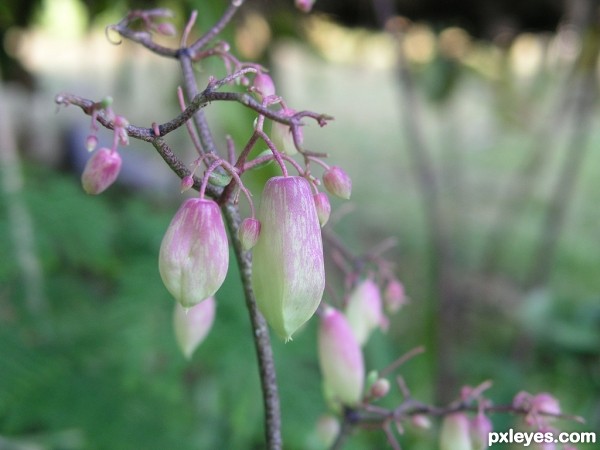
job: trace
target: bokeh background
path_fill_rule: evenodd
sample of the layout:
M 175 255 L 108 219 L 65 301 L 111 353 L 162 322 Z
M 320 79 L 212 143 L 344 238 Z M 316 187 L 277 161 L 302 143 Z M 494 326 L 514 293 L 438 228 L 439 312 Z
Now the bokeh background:
M 332 228 L 357 256 L 392 237 L 398 244 L 385 254 L 393 262 L 411 300 L 393 319 L 388 334 L 375 333 L 366 349 L 369 368 L 379 369 L 403 353 L 423 344 L 427 351 L 399 370 L 415 397 L 441 405 L 457 397 L 461 386 L 493 380 L 489 395 L 495 403 L 509 403 L 517 391 L 550 392 L 560 399 L 563 411 L 585 417 L 587 423 L 559 422 L 568 431 L 600 431 L 600 144 L 598 100 L 599 5 L 596 0 L 468 1 L 317 0 L 314 15 L 301 15 L 289 1 L 249 0 L 224 36 L 241 60 L 255 60 L 270 68 L 279 92 L 293 108 L 329 113 L 336 119 L 322 130 L 312 123 L 305 131 L 307 147 L 326 152 L 354 178 L 352 202 L 335 202 Z M 234 263 L 218 296 L 217 319 L 209 336 L 188 362 L 179 352 L 172 331 L 173 302 L 158 276 L 157 255 L 162 236 L 181 199 L 177 180 L 149 147 L 135 142 L 122 151 L 125 162 L 118 184 L 99 197 L 86 196 L 78 180 L 87 155 L 83 145 L 91 122 L 77 108 L 57 109 L 52 99 L 63 90 L 97 100 L 111 94 L 115 110 L 140 125 L 166 121 L 177 113 L 175 89 L 181 82 L 176 62 L 154 56 L 130 43 L 112 45 L 103 28 L 118 21 L 129 8 L 156 5 L 172 8 L 179 27 L 194 8 L 199 10 L 197 33 L 207 29 L 225 8 L 226 1 L 155 1 L 9 0 L 0 4 L 0 183 L 0 450 L 262 448 L 262 409 L 254 350 Z M 288 345 L 273 339 L 282 399 L 286 449 L 320 449 L 313 430 L 317 418 L 327 409 L 322 397 L 315 348 L 315 319 Z M 238 106 L 214 104 L 205 110 L 221 143 L 227 133 L 241 143 L 250 135 L 254 115 Z M 402 448 L 421 450 L 438 448 L 435 429 L 427 434 L 406 428 Z M 382 431 L 365 431 L 350 439 L 347 449 L 387 448 Z M 196 71 L 201 87 L 209 75 L 224 76 L 223 66 L 211 60 Z M 183 158 L 194 158 L 183 131 L 169 140 Z M 497 431 L 519 426 L 517 417 L 497 415 L 492 418 Z M 401 401 L 396 391 L 383 402 L 389 406 Z M 110 142 L 110 134 L 101 134 L 101 142 Z

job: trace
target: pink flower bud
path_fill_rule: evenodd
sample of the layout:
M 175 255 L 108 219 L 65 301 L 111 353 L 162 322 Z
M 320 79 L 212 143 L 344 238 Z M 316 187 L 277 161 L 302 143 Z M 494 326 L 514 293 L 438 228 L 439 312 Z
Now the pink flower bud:
M 398 311 L 402 306 L 406 304 L 406 297 L 404 287 L 400 281 L 396 279 L 393 279 L 388 282 L 386 286 L 383 294 L 385 307 L 386 311 L 390 313 L 394 313 Z
M 482 450 L 488 448 L 488 439 L 489 433 L 493 432 L 493 426 L 491 421 L 484 413 L 480 411 L 470 422 L 471 437 L 473 445 L 476 450 Z
M 99 194 L 108 188 L 116 179 L 120 170 L 122 162 L 121 157 L 118 152 L 105 148 L 100 148 L 89 158 L 83 171 L 81 179 L 83 187 L 86 193 L 94 195 Z
M 245 218 L 240 225 L 238 233 L 238 236 L 244 249 L 245 250 L 249 250 L 255 246 L 258 241 L 261 229 L 261 222 L 254 218 Z
M 175 26 L 172 23 L 164 22 L 157 25 L 156 29 L 158 33 L 167 36 L 175 36 L 176 32 Z
M 323 182 L 327 190 L 332 194 L 343 199 L 349 199 L 351 195 L 352 185 L 352 180 L 344 170 L 337 166 L 332 166 L 323 174 Z
M 374 382 L 369 390 L 369 395 L 374 398 L 381 398 L 385 396 L 389 392 L 390 388 L 390 381 L 384 378 L 379 378 Z
M 175 336 L 178 344 L 185 357 L 190 359 L 195 350 L 206 337 L 212 326 L 215 317 L 216 303 L 214 297 L 209 297 L 198 304 L 186 310 L 179 303 L 175 303 L 174 315 L 173 316 Z
M 331 208 L 329 200 L 326 193 L 320 192 L 314 195 L 314 200 L 318 218 L 322 228 L 328 221 L 330 216 Z
M 296 8 L 303 12 L 307 13 L 311 11 L 314 3 L 315 3 L 315 0 L 295 0 L 295 4 Z
M 92 152 L 97 147 L 98 141 L 97 137 L 94 135 L 89 135 L 86 139 L 86 149 L 90 152 Z
M 446 416 L 443 420 L 440 435 L 440 450 L 473 450 L 470 437 L 469 421 L 467 417 L 464 413 L 458 412 Z
M 416 428 L 423 429 L 430 429 L 431 427 L 431 421 L 429 417 L 423 414 L 417 414 L 413 416 L 412 415 L 411 422 Z
M 270 96 L 274 96 L 276 92 L 273 80 L 268 74 L 261 72 L 255 76 L 253 85 L 257 93 L 259 93 L 263 99 Z
M 365 373 L 363 357 L 360 346 L 353 333 L 344 315 L 334 308 L 326 307 L 322 314 L 318 336 L 318 347 L 319 361 L 325 389 L 329 392 L 334 400 L 346 405 L 355 405 L 361 400 L 364 382 Z
M 218 205 L 213 200 L 196 198 L 192 198 L 184 201 L 172 220 L 162 241 L 159 256 L 159 269 L 161 277 L 167 289 L 183 307 L 190 307 L 215 294 L 222 284 L 227 273 L 229 259 L 228 242 L 224 225 Z
M 191 175 L 187 175 L 189 176 L 186 176 L 181 179 L 180 188 L 180 192 L 182 193 L 187 191 L 193 187 L 194 181 L 193 177 Z
M 324 261 L 321 233 L 314 203 L 308 181 L 301 177 L 293 176 L 278 176 L 268 180 L 264 189 L 258 214 L 261 225 L 261 233 L 253 252 L 253 265 L 252 284 L 256 295 L 258 307 L 270 325 L 279 336 L 289 340 L 294 332 L 313 315 L 321 300 L 325 284 Z
M 319 418 L 317 425 L 317 435 L 320 441 L 324 446 L 329 447 L 333 444 L 340 430 L 340 425 L 339 421 L 335 416 L 329 415 L 324 415 Z
M 273 121 L 272 124 L 271 135 L 271 139 L 279 151 L 290 156 L 297 153 L 297 149 L 294 143 L 293 137 L 291 129 L 288 125 Z M 295 114 L 295 110 L 287 108 L 281 111 L 282 114 L 287 117 L 291 117 Z M 300 128 L 300 140 L 299 144 L 302 144 L 302 131 Z
M 384 315 L 382 309 L 382 303 L 379 288 L 373 280 L 369 279 L 365 279 L 357 285 L 351 293 L 345 310 L 345 314 L 357 340 L 363 346 L 373 330 L 378 327 L 387 328 L 387 319 Z
M 548 393 L 544 393 L 536 394 L 531 400 L 531 406 L 532 410 L 538 413 L 555 414 L 560 414 L 561 412 L 559 401 L 555 397 Z

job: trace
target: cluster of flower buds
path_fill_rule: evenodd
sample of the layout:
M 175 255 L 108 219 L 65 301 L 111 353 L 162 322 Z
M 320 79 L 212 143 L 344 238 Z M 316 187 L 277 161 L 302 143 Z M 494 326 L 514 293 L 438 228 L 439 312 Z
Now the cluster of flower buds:
M 108 97 L 94 106 L 92 116 L 91 132 L 86 141 L 86 146 L 89 152 L 95 151 L 98 141 L 96 136 L 97 128 L 96 120 L 99 112 L 104 111 L 107 118 L 113 121 L 114 131 L 113 145 L 110 149 L 104 147 L 96 150 L 88 160 L 83 171 L 81 178 L 82 185 L 86 193 L 96 195 L 101 193 L 114 183 L 120 171 L 122 163 L 121 157 L 117 150 L 118 145 L 128 145 L 128 137 L 126 129 L 129 124 L 127 120 L 122 116 L 114 115 L 110 106 L 112 102 L 112 98 Z

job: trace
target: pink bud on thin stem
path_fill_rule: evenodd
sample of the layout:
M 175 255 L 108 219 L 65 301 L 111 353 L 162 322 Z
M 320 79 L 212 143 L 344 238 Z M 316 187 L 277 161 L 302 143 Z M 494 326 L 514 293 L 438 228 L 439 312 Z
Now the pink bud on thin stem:
M 261 224 L 261 233 L 253 252 L 253 266 L 252 283 L 256 296 L 259 309 L 275 332 L 284 339 L 289 340 L 294 332 L 314 314 L 321 300 L 325 285 L 324 261 L 321 232 L 313 198 L 308 181 L 302 177 L 292 176 L 285 177 L 279 176 L 268 180 L 264 189 L 257 217 Z
M 402 306 L 406 304 L 406 297 L 405 290 L 403 285 L 400 281 L 396 279 L 391 279 L 386 285 L 383 296 L 386 311 L 390 313 L 394 313 L 398 311 Z
M 159 269 L 161 277 L 167 289 L 183 307 L 190 307 L 215 294 L 222 284 L 227 273 L 229 258 L 228 242 L 223 220 L 218 206 L 214 200 L 193 198 L 185 201 L 181 206 L 172 220 L 162 241 L 159 256 Z
M 216 303 L 214 297 L 210 297 L 187 310 L 178 303 L 175 303 L 174 315 L 173 316 L 174 329 L 177 342 L 181 350 L 186 358 L 190 359 L 194 351 L 206 337 L 212 326 L 215 317 Z
M 263 99 L 267 97 L 274 96 L 276 92 L 274 83 L 271 77 L 267 73 L 260 72 L 255 76 L 253 85 L 257 93 L 259 93 Z
M 96 149 L 98 143 L 98 139 L 95 135 L 91 134 L 86 139 L 86 149 L 90 152 L 91 152 Z
M 322 228 L 328 221 L 330 216 L 331 210 L 331 206 L 327 194 L 323 192 L 320 192 L 314 195 L 314 200 L 318 218 Z
M 461 412 L 458 412 L 447 415 L 443 420 L 440 435 L 440 450 L 473 450 L 471 442 L 468 416 Z
M 352 187 L 352 180 L 344 170 L 337 166 L 332 166 L 323 174 L 323 182 L 328 192 L 342 199 L 350 199 Z
M 351 293 L 345 310 L 345 314 L 352 329 L 359 343 L 363 345 L 366 343 L 372 331 L 378 327 L 387 328 L 387 319 L 383 313 L 381 297 L 379 288 L 373 280 L 369 279 L 365 279 L 356 286 Z
M 245 218 L 240 225 L 238 233 L 238 236 L 241 242 L 243 249 L 247 251 L 254 247 L 258 241 L 260 235 L 261 227 L 261 222 L 254 218 Z
M 295 0 L 295 6 L 301 11 L 307 13 L 311 11 L 314 3 L 315 3 L 315 0 Z
M 361 400 L 365 375 L 364 363 L 361 349 L 344 315 L 339 311 L 330 307 L 326 307 L 322 315 L 318 335 L 318 350 L 320 367 L 326 389 L 332 396 L 334 400 L 346 405 L 355 405 Z
M 474 446 L 475 450 L 482 450 L 488 448 L 488 439 L 489 433 L 493 432 L 493 427 L 491 422 L 489 418 L 482 412 L 484 411 L 479 411 L 472 419 L 470 423 L 471 438 Z
M 99 194 L 105 190 L 114 183 L 120 171 L 122 162 L 121 157 L 118 152 L 105 148 L 99 148 L 88 160 L 81 177 L 82 185 L 86 193 L 94 195 Z
M 182 193 L 187 191 L 193 187 L 194 181 L 193 177 L 191 175 L 187 175 L 181 179 L 180 188 L 180 192 Z

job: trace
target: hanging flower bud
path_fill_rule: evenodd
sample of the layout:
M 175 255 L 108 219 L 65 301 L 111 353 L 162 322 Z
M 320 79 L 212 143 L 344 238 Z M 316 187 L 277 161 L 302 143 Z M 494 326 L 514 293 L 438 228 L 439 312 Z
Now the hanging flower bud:
M 295 4 L 296 8 L 303 12 L 308 13 L 312 10 L 313 5 L 315 2 L 315 0 L 295 0 Z
M 180 187 L 180 192 L 182 193 L 187 191 L 193 187 L 194 181 L 192 175 L 186 175 L 188 176 L 184 176 L 181 180 Z
M 350 199 L 352 187 L 352 180 L 344 170 L 337 166 L 332 166 L 323 174 L 323 182 L 327 190 L 332 194 L 343 199 Z
M 268 179 L 264 189 L 258 215 L 261 225 L 261 234 L 254 249 L 252 283 L 256 296 L 259 309 L 276 333 L 287 340 L 291 339 L 292 334 L 312 316 L 320 303 L 325 284 L 323 251 L 320 227 L 309 184 L 303 177 L 284 176 Z
M 114 183 L 120 171 L 122 162 L 121 157 L 118 152 L 105 148 L 100 148 L 88 159 L 81 178 L 83 188 L 86 193 L 94 195 L 99 194 L 105 190 Z
M 382 310 L 382 303 L 379 288 L 373 280 L 369 279 L 365 279 L 357 285 L 351 293 L 345 310 L 345 314 L 357 340 L 363 346 L 373 330 L 378 327 L 386 330 L 388 322 Z
M 407 302 L 406 297 L 405 290 L 403 285 L 400 281 L 396 279 L 391 279 L 387 284 L 384 291 L 383 295 L 385 307 L 386 311 L 390 313 L 394 313 L 398 311 Z
M 472 420 L 471 419 L 470 425 L 471 437 L 473 444 L 475 450 L 482 450 L 488 448 L 488 439 L 489 433 L 493 432 L 493 427 L 491 422 L 489 418 L 480 410 Z
M 318 218 L 321 226 L 322 227 L 328 222 L 330 215 L 331 210 L 331 206 L 328 198 L 326 193 L 320 192 L 314 195 L 314 200 Z
M 469 421 L 467 416 L 463 413 L 459 412 L 447 415 L 443 420 L 440 435 L 440 450 L 473 450 L 470 437 Z
M 175 303 L 173 319 L 174 329 L 177 342 L 181 350 L 187 359 L 190 359 L 193 353 L 207 335 L 211 328 L 215 317 L 216 303 L 214 297 L 210 297 L 188 309 L 182 307 L 179 303 Z
M 247 251 L 254 247 L 258 241 L 261 229 L 261 222 L 254 218 L 245 218 L 240 225 L 238 233 L 238 236 L 241 242 L 243 249 Z
M 98 139 L 95 135 L 91 134 L 86 139 L 86 149 L 87 149 L 89 153 L 96 149 L 98 143 Z
M 186 200 L 179 209 L 172 220 L 162 241 L 159 256 L 159 269 L 161 277 L 167 289 L 183 307 L 190 307 L 215 294 L 222 284 L 227 273 L 229 258 L 228 243 L 224 225 L 218 205 L 213 201 L 208 199 L 192 198 Z
M 261 72 L 255 76 L 253 85 L 256 92 L 260 94 L 263 99 L 267 97 L 274 96 L 276 92 L 273 80 L 268 74 Z
M 291 156 L 297 153 L 297 149 L 294 143 L 293 137 L 291 129 L 288 125 L 273 121 L 271 131 L 271 139 L 279 151 L 287 155 Z M 282 114 L 287 117 L 291 117 L 295 114 L 295 110 L 287 108 L 281 111 Z M 302 144 L 302 130 L 300 127 L 299 134 L 300 140 L 299 144 Z
M 319 361 L 325 389 L 332 395 L 333 399 L 346 405 L 355 405 L 361 400 L 364 382 L 365 373 L 363 357 L 360 346 L 353 333 L 344 315 L 334 308 L 326 307 L 322 314 L 318 336 L 318 347 Z

